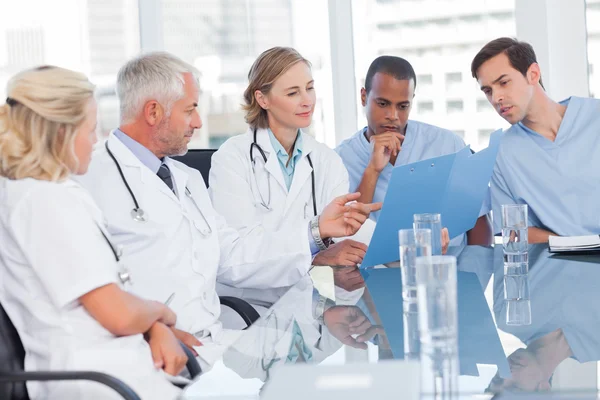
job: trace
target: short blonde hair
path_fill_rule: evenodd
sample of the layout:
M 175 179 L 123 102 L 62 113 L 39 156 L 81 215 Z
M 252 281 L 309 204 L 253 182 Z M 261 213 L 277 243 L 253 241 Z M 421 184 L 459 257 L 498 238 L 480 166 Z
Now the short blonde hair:
M 251 128 L 265 128 L 269 127 L 267 111 L 260 106 L 255 97 L 255 93 L 258 89 L 266 96 L 272 88 L 273 83 L 293 66 L 299 62 L 304 62 L 310 67 L 310 62 L 300 55 L 295 49 L 287 47 L 274 47 L 263 52 L 254 62 L 248 74 L 249 83 L 244 93 L 244 101 L 243 110 L 246 112 L 245 119 Z
M 0 175 L 12 179 L 31 178 L 54 181 L 59 181 L 68 177 L 77 161 L 74 151 L 74 143 L 78 128 L 85 120 L 87 107 L 94 94 L 95 87 L 84 74 L 53 66 L 45 66 L 21 72 L 9 80 L 7 87 L 7 103 L 0 106 Z

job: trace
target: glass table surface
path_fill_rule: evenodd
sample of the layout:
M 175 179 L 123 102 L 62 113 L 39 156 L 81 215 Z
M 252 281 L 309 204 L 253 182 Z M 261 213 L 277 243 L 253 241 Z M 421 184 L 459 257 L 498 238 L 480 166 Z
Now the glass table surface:
M 457 257 L 458 342 L 458 389 L 449 397 L 436 391 L 434 367 L 431 362 L 419 357 L 417 314 L 403 303 L 400 267 L 391 266 L 360 270 L 365 286 L 351 292 L 342 288 L 357 284 L 344 279 L 349 269 L 316 267 L 284 295 L 253 325 L 239 334 L 210 370 L 204 372 L 184 389 L 184 399 L 252 399 L 268 392 L 271 380 L 276 381 L 279 371 L 294 366 L 319 365 L 312 370 L 350 366 L 367 371 L 375 371 L 372 365 L 387 363 L 406 364 L 407 360 L 417 360 L 409 366 L 420 370 L 420 398 L 490 399 L 501 398 L 587 399 L 597 399 L 597 363 L 600 359 L 600 255 L 557 256 L 549 253 L 547 245 L 529 245 L 529 269 L 515 282 L 514 277 L 505 275 L 502 245 L 493 247 L 467 246 Z M 507 286 L 527 286 L 529 298 L 518 299 L 518 310 L 525 318 L 515 318 L 514 301 L 506 300 Z M 390 398 L 402 398 L 407 379 L 389 382 Z M 290 390 L 299 383 L 290 378 Z M 289 379 L 290 373 L 282 374 L 280 379 Z

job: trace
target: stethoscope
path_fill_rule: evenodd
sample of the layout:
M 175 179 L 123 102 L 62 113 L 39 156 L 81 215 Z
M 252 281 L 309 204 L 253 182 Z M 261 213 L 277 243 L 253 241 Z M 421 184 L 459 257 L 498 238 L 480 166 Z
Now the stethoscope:
M 261 368 L 266 373 L 265 383 L 270 379 L 270 370 L 274 365 L 283 359 L 277 355 L 277 351 L 274 347 L 272 354 L 268 361 L 266 356 L 261 356 Z M 260 328 L 272 331 L 279 335 L 278 318 L 275 312 L 273 312 L 264 318 L 266 324 Z M 294 346 L 298 353 L 296 363 L 306 363 L 307 361 L 303 350 L 300 345 L 295 339 L 293 333 L 291 336 L 292 342 L 289 344 Z M 291 325 L 296 325 L 300 329 L 300 328 L 295 318 L 294 318 Z M 282 334 L 288 333 L 285 330 Z M 302 337 L 301 329 L 300 331 L 300 336 Z M 281 340 L 281 336 L 277 340 Z M 288 352 L 292 349 L 290 348 Z
M 108 141 L 105 144 L 105 148 L 115 164 L 118 170 L 119 174 L 133 201 L 135 206 L 131 211 L 130 214 L 133 220 L 137 222 L 144 223 L 148 221 L 147 213 L 140 207 L 136 197 L 133 192 L 125 177 L 121 167 L 115 156 L 109 148 Z M 197 204 L 188 187 L 186 185 L 185 192 L 186 196 L 191 200 L 203 219 L 206 226 L 207 227 L 199 230 L 201 234 L 206 237 L 212 234 L 212 229 L 200 207 Z
M 259 187 L 255 168 L 256 162 L 256 158 L 253 158 L 253 151 L 255 147 L 260 153 L 265 165 L 267 162 L 267 158 L 265 153 L 257 142 L 257 128 L 254 128 L 253 133 L 253 141 L 250 146 L 250 157 L 252 168 L 252 170 L 258 193 L 260 199 L 260 203 L 266 210 L 271 211 L 272 209 L 270 205 L 271 199 L 271 192 L 270 177 L 267 177 L 267 182 L 268 194 L 267 201 L 265 201 Z M 314 216 L 317 216 L 317 210 L 315 192 L 316 194 L 315 183 L 315 176 L 313 164 L 309 153 L 306 157 L 311 169 L 312 198 Z
M 122 251 L 122 247 L 120 246 L 116 248 L 109 239 L 102 229 L 99 226 L 99 229 L 102 235 L 111 249 L 112 251 L 120 271 L 118 272 L 118 276 L 123 285 L 128 282 L 132 284 L 130 275 L 127 269 L 122 265 L 121 261 Z

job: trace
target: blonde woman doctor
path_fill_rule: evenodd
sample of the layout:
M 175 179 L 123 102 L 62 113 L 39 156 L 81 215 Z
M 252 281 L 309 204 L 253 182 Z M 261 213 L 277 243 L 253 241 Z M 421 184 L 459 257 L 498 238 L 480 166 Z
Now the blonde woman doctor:
M 263 52 L 252 65 L 248 75 L 249 83 L 244 95 L 246 118 L 249 128 L 245 134 L 234 137 L 225 142 L 213 156 L 210 173 L 209 188 L 214 206 L 230 225 L 241 231 L 260 229 L 270 232 L 286 227 L 299 226 L 316 217 L 331 200 L 348 192 L 349 183 L 347 170 L 339 156 L 333 150 L 302 131 L 311 124 L 316 98 L 310 63 L 292 48 L 276 47 Z M 367 245 L 348 239 L 335 244 L 311 242 L 311 250 L 314 256 L 313 265 L 345 266 L 350 268 L 336 269 L 336 282 L 352 292 L 365 284 L 355 266 L 362 261 Z M 220 293 L 237 295 L 257 305 L 269 306 L 283 294 L 287 288 L 267 292 L 250 289 L 241 290 L 219 284 Z
M 16 74 L 8 83 L 6 104 L 0 106 L 0 300 L 21 338 L 25 352 L 24 367 L 26 371 L 87 370 L 108 373 L 124 381 L 143 399 L 176 399 L 181 391 L 167 381 L 161 370 L 174 376 L 182 370 L 186 359 L 171 328 L 176 322 L 176 315 L 162 303 L 141 299 L 125 291 L 131 284 L 127 270 L 119 261 L 120 256 L 106 227 L 102 213 L 86 190 L 72 179 L 74 175 L 86 173 L 90 160 L 95 136 L 97 107 L 93 95 L 94 87 L 83 74 L 56 67 L 41 67 Z M 80 381 L 31 382 L 26 385 L 31 399 L 111 399 L 122 398 L 110 389 L 92 382 Z

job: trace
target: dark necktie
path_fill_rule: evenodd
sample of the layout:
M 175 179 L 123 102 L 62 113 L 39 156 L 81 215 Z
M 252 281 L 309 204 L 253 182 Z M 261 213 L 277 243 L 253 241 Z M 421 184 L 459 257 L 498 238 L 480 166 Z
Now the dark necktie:
M 172 178 L 172 176 L 170 170 L 167 165 L 163 163 L 160 167 L 157 173 L 158 177 L 162 179 L 162 180 L 171 190 L 175 194 L 174 184 Z

